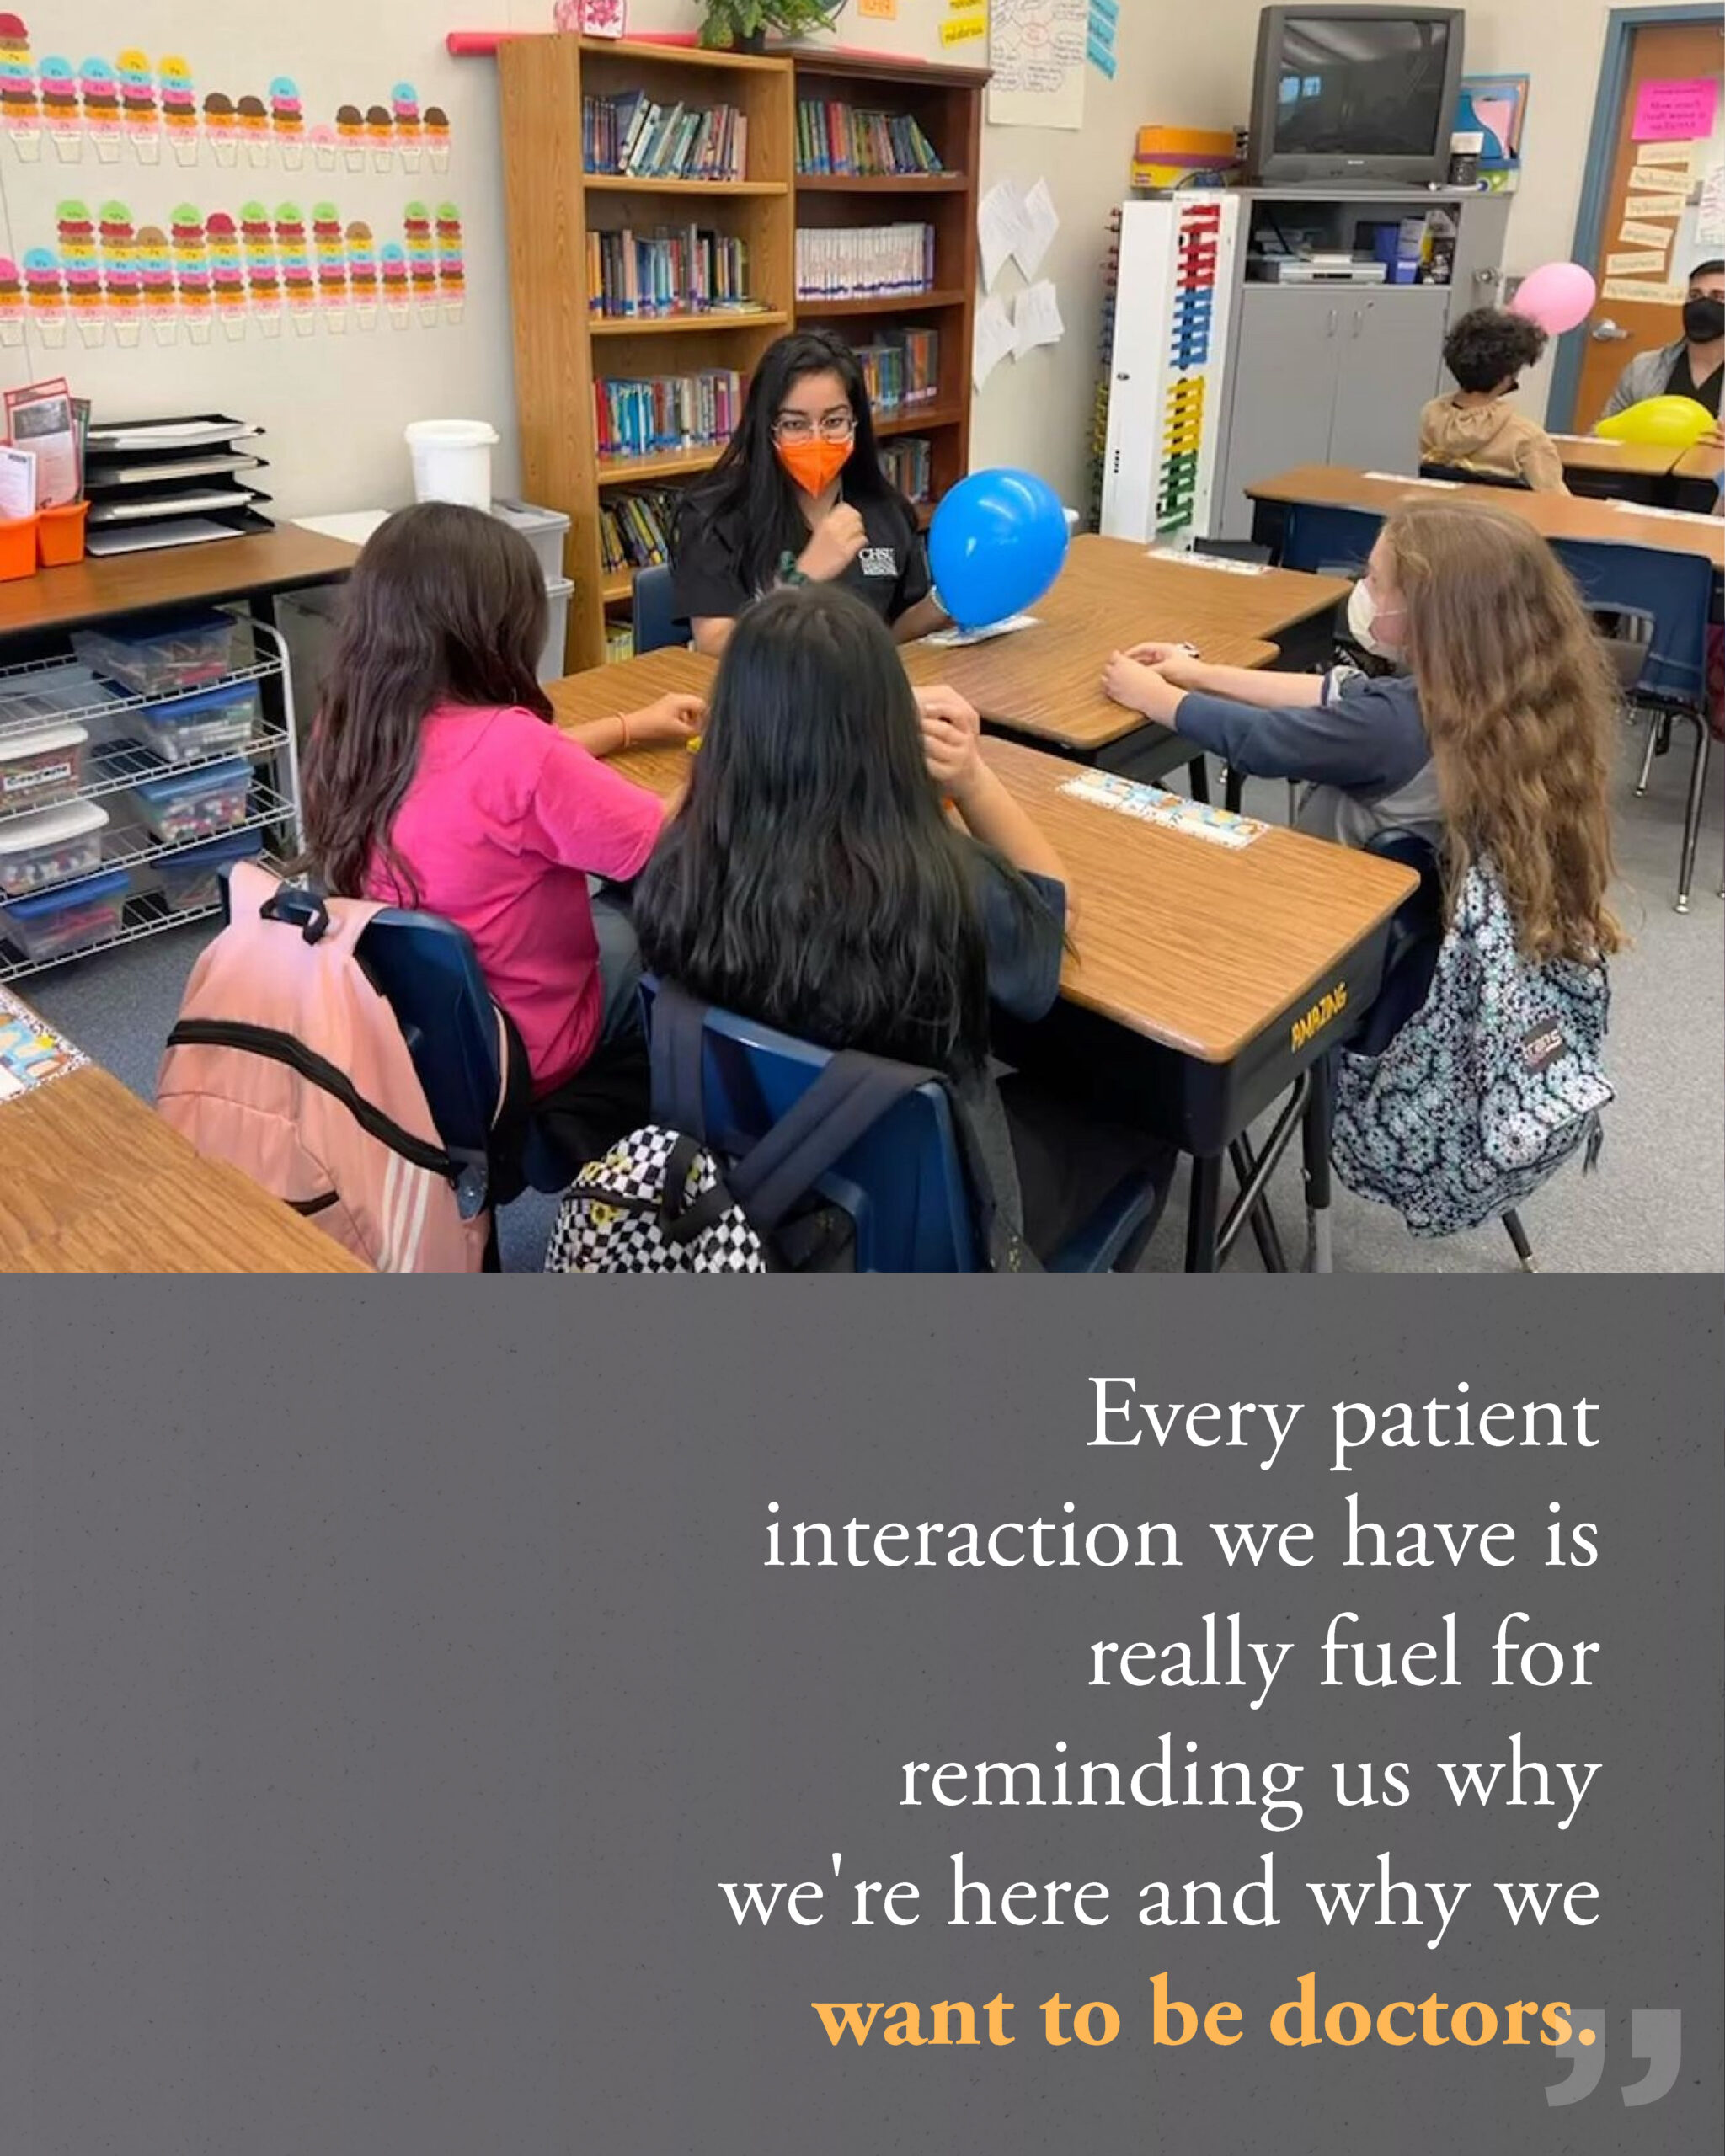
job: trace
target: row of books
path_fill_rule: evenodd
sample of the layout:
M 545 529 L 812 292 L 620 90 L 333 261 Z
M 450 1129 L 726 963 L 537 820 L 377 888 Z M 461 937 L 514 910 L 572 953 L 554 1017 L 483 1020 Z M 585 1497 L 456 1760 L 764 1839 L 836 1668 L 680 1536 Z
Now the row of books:
M 665 107 L 650 100 L 644 92 L 636 91 L 613 98 L 583 98 L 583 163 L 589 173 L 659 179 L 687 179 L 718 181 L 742 179 L 746 171 L 747 118 L 740 109 L 728 104 L 704 109 L 677 103 Z
M 853 109 L 841 101 L 799 100 L 797 110 L 797 170 L 804 175 L 888 176 L 904 177 L 937 173 L 944 170 L 939 157 L 914 118 Z
M 629 229 L 611 232 L 589 231 L 587 237 L 589 312 L 602 317 L 654 317 L 715 311 L 745 312 L 757 306 L 747 298 L 747 248 L 745 243 L 728 234 L 692 226 L 675 230 L 660 226 L 651 236 L 638 236 Z
M 939 333 L 931 329 L 905 329 L 855 349 L 871 406 L 878 412 L 893 413 L 934 400 L 938 393 Z
M 914 504 L 927 503 L 932 494 L 932 463 L 930 443 L 924 438 L 911 436 L 894 439 L 880 445 L 880 462 L 888 481 Z
M 605 632 L 605 664 L 626 663 L 634 656 L 634 643 L 633 627 L 627 621 L 607 620 Z
M 639 378 L 599 378 L 595 383 L 598 450 L 601 456 L 644 456 L 681 448 L 718 446 L 727 441 L 742 417 L 743 376 L 735 370 L 712 369 L 696 373 Z
M 602 568 L 606 574 L 669 563 L 677 497 L 673 492 L 663 489 L 609 494 L 600 503 L 600 531 Z
M 935 232 L 930 224 L 900 224 L 868 227 L 806 227 L 796 231 L 796 293 L 799 299 L 869 296 L 930 291 L 934 284 Z

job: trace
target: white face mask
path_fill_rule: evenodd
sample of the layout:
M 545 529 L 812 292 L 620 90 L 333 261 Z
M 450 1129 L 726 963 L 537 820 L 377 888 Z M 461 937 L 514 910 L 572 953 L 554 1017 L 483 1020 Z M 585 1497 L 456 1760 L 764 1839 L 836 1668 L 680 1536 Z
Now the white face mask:
M 1386 610 L 1381 614 L 1364 579 L 1354 583 L 1348 601 L 1347 617 L 1349 632 L 1354 641 L 1369 652 L 1390 660 L 1400 657 L 1399 648 L 1383 636 L 1378 625 L 1386 618 L 1400 619 L 1403 610 Z

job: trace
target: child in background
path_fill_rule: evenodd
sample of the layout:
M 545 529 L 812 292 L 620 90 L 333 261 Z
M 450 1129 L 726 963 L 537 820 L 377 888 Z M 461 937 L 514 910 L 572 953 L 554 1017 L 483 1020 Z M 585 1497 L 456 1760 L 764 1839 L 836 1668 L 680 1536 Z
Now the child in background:
M 1505 400 L 1519 387 L 1519 373 L 1537 363 L 1546 342 L 1546 333 L 1532 322 L 1509 312 L 1487 307 L 1469 312 L 1456 322 L 1444 342 L 1444 361 L 1459 387 L 1452 395 L 1429 400 L 1421 413 L 1420 461 L 1519 481 L 1535 491 L 1567 492 L 1562 462 L 1550 437 L 1537 423 L 1511 408 Z
M 862 601 L 829 584 L 771 592 L 740 616 L 729 635 L 687 795 L 636 889 L 635 920 L 646 963 L 698 998 L 831 1049 L 846 1047 L 942 1071 L 973 1124 L 999 1212 L 1045 1257 L 1133 1168 L 1172 1166 L 1162 1148 L 1062 1109 L 1018 1075 L 997 1084 L 988 1061 L 991 1004 L 1027 1021 L 1044 1017 L 1058 995 L 1068 908 L 1065 873 L 1055 850 L 979 755 L 977 714 L 949 689 L 911 691 L 886 625 Z
M 1434 842 L 1452 893 L 1473 858 L 1494 860 L 1525 956 L 1592 958 L 1618 948 L 1618 932 L 1605 905 L 1612 865 L 1607 798 L 1618 699 L 1610 666 L 1573 582 L 1542 538 L 1519 518 L 1497 509 L 1435 499 L 1402 504 L 1386 520 L 1348 611 L 1356 637 L 1407 670 L 1374 681 L 1343 669 L 1327 675 L 1275 675 L 1203 666 L 1174 647 L 1148 643 L 1112 656 L 1103 677 L 1108 693 L 1248 774 L 1307 782 L 1297 823 L 1317 835 L 1359 845 L 1376 830 L 1413 827 Z
M 701 721 L 699 699 L 668 695 L 645 709 L 561 732 L 535 672 L 548 627 L 543 573 L 525 538 L 478 509 L 429 502 L 393 515 L 366 545 L 348 587 L 340 632 L 305 772 L 306 867 L 328 892 L 441 914 L 467 931 L 493 997 L 513 1028 L 512 1107 L 524 1113 L 527 1096 L 573 1159 L 587 1158 L 639 1122 L 646 1108 L 646 1067 L 633 990 L 640 968 L 627 913 L 589 894 L 589 875 L 624 883 L 638 873 L 661 832 L 660 802 L 598 760 L 626 747 L 686 743 Z

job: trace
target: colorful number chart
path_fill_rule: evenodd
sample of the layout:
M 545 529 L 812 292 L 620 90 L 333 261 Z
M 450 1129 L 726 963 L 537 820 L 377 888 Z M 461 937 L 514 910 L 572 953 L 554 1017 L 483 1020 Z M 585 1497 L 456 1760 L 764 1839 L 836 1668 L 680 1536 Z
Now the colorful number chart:
M 1102 462 L 1100 527 L 1106 534 L 1164 544 L 1207 531 L 1217 461 L 1221 366 L 1226 343 L 1229 281 L 1237 228 L 1238 204 L 1221 193 L 1195 192 L 1168 200 L 1126 203 L 1117 214 L 1110 344 L 1106 363 L 1107 419 Z

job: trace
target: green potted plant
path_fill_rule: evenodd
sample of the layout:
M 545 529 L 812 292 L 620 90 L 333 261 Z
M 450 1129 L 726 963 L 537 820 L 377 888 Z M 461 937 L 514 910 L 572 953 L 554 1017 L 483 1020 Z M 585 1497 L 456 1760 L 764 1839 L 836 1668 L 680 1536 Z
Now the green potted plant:
M 768 30 L 792 39 L 832 28 L 845 0 L 707 0 L 699 40 L 706 46 L 755 54 L 763 51 Z

